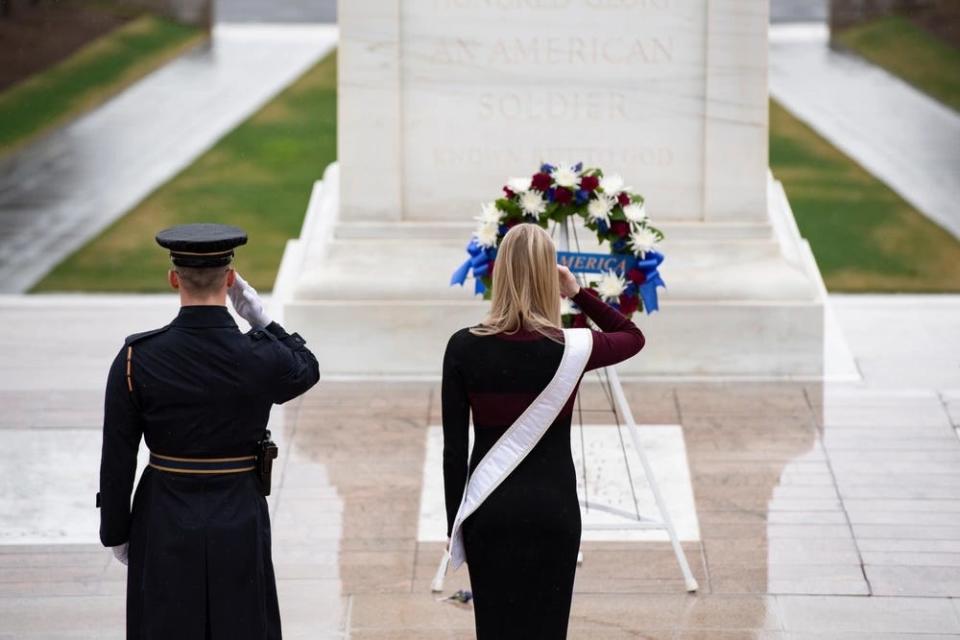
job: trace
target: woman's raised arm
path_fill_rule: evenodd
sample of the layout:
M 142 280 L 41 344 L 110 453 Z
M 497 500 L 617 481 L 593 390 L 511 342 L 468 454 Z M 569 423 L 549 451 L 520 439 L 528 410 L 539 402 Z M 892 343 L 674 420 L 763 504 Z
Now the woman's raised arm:
M 592 353 L 587 365 L 587 370 L 609 366 L 626 360 L 637 354 L 645 345 L 645 337 L 639 328 L 628 318 L 604 302 L 591 291 L 582 288 L 572 299 L 585 315 L 599 327 L 601 331 L 594 331 Z

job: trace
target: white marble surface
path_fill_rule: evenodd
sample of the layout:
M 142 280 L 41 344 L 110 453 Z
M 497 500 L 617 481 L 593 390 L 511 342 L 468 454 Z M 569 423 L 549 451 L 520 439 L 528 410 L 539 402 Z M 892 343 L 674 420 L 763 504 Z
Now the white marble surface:
M 636 515 L 637 509 L 642 517 L 660 519 L 655 502 L 625 427 L 622 433 L 624 445 L 622 450 L 616 425 L 588 425 L 583 428 L 582 443 L 580 429 L 575 423 L 571 433 L 571 448 L 577 472 L 578 495 L 582 503 L 583 541 L 633 541 L 670 540 L 664 530 L 619 529 L 607 530 L 590 529 L 597 525 L 629 525 L 630 519 L 610 514 L 601 507 L 606 507 Z M 640 425 L 639 430 L 640 440 L 650 462 L 680 539 L 686 541 L 699 541 L 699 529 L 682 431 L 680 425 Z M 418 541 L 446 541 L 446 524 L 442 472 L 442 426 L 431 426 L 427 433 L 418 535 Z M 635 504 L 629 481 L 627 463 L 634 483 L 637 499 Z
M 401 118 L 400 109 L 401 76 L 400 71 L 400 2 L 385 2 L 381 0 L 351 0 L 339 4 L 338 22 L 341 32 L 338 47 L 338 159 L 343 169 L 341 180 L 343 192 L 350 195 L 343 200 L 343 214 L 350 217 L 383 220 L 399 220 L 402 214 Z M 371 188 L 370 178 L 376 176 L 376 188 Z
M 357 0 L 341 6 L 340 132 L 344 215 L 354 219 L 457 220 L 470 215 L 479 202 L 495 198 L 506 177 L 533 172 L 542 161 L 582 161 L 624 174 L 646 196 L 660 219 L 763 219 L 765 214 L 766 130 L 766 4 L 745 0 L 663 0 L 639 2 L 485 2 L 477 0 L 411 0 L 403 3 Z M 386 173 L 386 183 L 371 191 L 366 176 Z M 401 184 L 394 183 L 393 172 L 399 170 Z
M 449 275 L 463 260 L 470 226 L 453 223 L 384 222 L 379 224 L 338 221 L 340 196 L 336 182 L 325 178 L 322 189 L 315 189 L 301 237 L 290 244 L 274 289 L 283 292 L 283 313 L 318 349 L 322 367 L 336 376 L 437 376 L 445 341 L 452 332 L 482 320 L 487 305 L 472 294 L 472 282 L 465 288 L 449 286 Z M 769 209 L 767 224 L 675 223 L 664 249 L 668 258 L 661 269 L 668 288 L 660 290 L 661 311 L 636 318 L 649 339 L 646 351 L 623 366 L 627 374 L 687 376 L 819 376 L 823 373 L 824 289 L 809 247 L 799 236 L 790 208 L 776 181 L 768 180 Z M 331 326 L 344 327 L 345 336 L 332 336 L 326 329 Z
M 7 430 L 0 432 L 4 447 L 17 452 L 14 463 L 0 474 L 0 502 L 3 512 L 11 515 L 0 525 L 0 544 L 97 544 L 100 521 L 99 511 L 95 506 L 95 497 L 99 489 L 99 469 L 101 438 L 99 424 L 75 429 Z M 138 460 L 138 480 L 149 454 L 142 442 Z
M 276 290 L 284 291 L 284 311 L 324 352 L 328 369 L 339 375 L 436 375 L 443 342 L 452 331 L 477 322 L 484 312 L 468 291 L 448 287 L 449 275 L 463 260 L 471 223 L 481 203 L 498 197 L 506 178 L 535 172 L 541 162 L 582 161 L 625 176 L 626 182 L 646 196 L 651 218 L 668 227 L 661 313 L 642 321 L 656 344 L 685 345 L 683 352 L 654 347 L 627 365 L 630 374 L 819 376 L 823 370 L 823 290 L 820 275 L 792 220 L 792 212 L 768 175 L 767 3 L 750 0 L 697 0 L 490 2 L 483 0 L 357 0 L 341 5 L 339 76 L 339 184 L 325 180 L 319 214 L 336 220 L 333 233 L 316 236 L 308 227 L 290 247 Z M 323 329 L 348 324 L 363 353 L 349 353 Z
M 819 385 L 803 385 L 809 391 L 762 385 L 759 392 L 737 385 L 677 385 L 673 391 L 695 475 L 703 553 L 690 562 L 705 562 L 713 591 L 693 598 L 661 582 L 677 575 L 668 551 L 629 549 L 622 567 L 601 562 L 621 551 L 587 553 L 580 583 L 573 620 L 619 617 L 636 621 L 632 635 L 763 636 L 870 640 L 945 639 L 958 634 L 958 442 L 955 430 L 960 424 L 959 344 L 960 296 L 830 296 L 858 363 L 880 359 L 859 384 L 823 384 L 824 428 L 815 430 L 798 411 L 794 395 L 818 394 Z M 85 483 L 97 466 L 100 392 L 105 364 L 124 332 L 167 321 L 176 300 L 171 296 L 0 296 L 0 321 L 6 341 L 0 347 L 0 450 L 21 455 L 4 470 L 29 474 L 29 490 L 43 498 L 39 510 L 14 499 L 7 483 L 0 488 L 0 639 L 122 638 L 124 571 L 97 545 L 15 545 L 4 533 L 27 529 L 44 533 L 44 544 L 90 520 L 71 522 L 52 512 L 69 504 L 92 505 Z M 314 416 L 301 415 L 283 448 L 282 491 L 274 503 L 275 555 L 286 638 L 341 639 L 360 626 L 350 637 L 430 637 L 471 633 L 470 612 L 433 603 L 426 590 L 441 548 L 434 543 L 415 548 L 423 424 L 427 424 L 427 389 L 410 400 L 418 417 L 389 426 L 383 412 L 399 395 L 395 387 L 358 415 L 348 409 L 358 395 L 348 386 L 322 388 L 310 399 Z M 399 494 L 403 503 L 388 510 L 398 518 L 375 528 L 376 508 Z M 39 371 L 44 365 L 51 374 L 14 387 L 18 367 Z M 663 612 L 685 622 L 683 629 L 645 621 Z M 370 452 L 388 451 L 387 459 L 365 466 Z M 613 592 L 632 586 L 634 577 L 644 594 Z M 393 446 L 407 435 L 417 438 L 396 452 Z M 596 638 L 596 625 L 572 635 Z M 873 595 L 854 598 L 866 581 Z M 660 396 L 652 394 L 650 410 L 659 412 Z M 643 561 L 639 576 L 623 577 Z M 392 474 L 409 462 L 413 473 Z M 339 432 L 348 440 L 317 438 Z M 11 351 L 15 343 L 35 346 Z M 371 482 L 370 471 L 385 475 Z
M 952 295 L 832 295 L 829 300 L 851 350 L 856 364 L 867 386 L 908 389 L 937 388 L 943 390 L 960 389 L 960 298 Z M 960 426 L 960 411 L 954 422 Z
M 13 391 L 46 392 L 53 390 L 76 391 L 102 391 L 106 373 L 127 335 L 167 325 L 179 312 L 179 297 L 172 294 L 127 295 L 75 294 L 53 295 L 0 295 L 0 318 L 6 330 L 0 335 L 0 393 Z M 43 404 L 48 406 L 57 399 L 48 393 Z M 246 331 L 247 323 L 235 315 L 238 325 Z M 157 273 L 157 279 L 165 279 L 165 273 Z M 268 304 L 272 298 L 264 296 Z
M 628 373 L 664 375 L 819 376 L 823 370 L 823 285 L 813 257 L 797 230 L 790 207 L 767 167 L 767 3 L 750 0 L 653 0 L 642 2 L 486 2 L 479 0 L 412 0 L 402 3 L 356 0 L 340 7 L 339 182 L 325 179 L 316 215 L 335 220 L 332 233 L 316 234 L 311 223 L 290 248 L 275 289 L 283 292 L 284 313 L 323 349 L 326 367 L 338 375 L 435 375 L 447 335 L 482 318 L 484 308 L 466 291 L 448 286 L 449 275 L 461 262 L 479 204 L 497 197 L 507 177 L 535 172 L 541 161 L 584 161 L 624 175 L 628 183 L 647 196 L 649 215 L 667 230 L 661 312 L 640 320 L 652 339 L 648 351 L 625 366 Z M 324 326 L 350 326 L 347 343 L 327 337 Z M 656 343 L 689 345 L 682 355 L 657 351 Z M 370 188 L 370 175 L 384 176 L 376 189 Z
M 626 376 L 782 378 L 820 377 L 823 369 L 823 309 L 800 305 L 754 304 L 718 304 L 709 302 L 665 303 L 653 316 L 639 315 L 635 319 L 649 340 L 642 353 L 617 368 Z M 457 330 L 479 323 L 486 313 L 485 303 L 468 300 L 462 302 L 427 300 L 377 300 L 296 302 L 285 306 L 285 320 L 317 348 L 321 367 L 332 376 L 344 378 L 438 378 L 445 340 Z M 340 327 L 332 333 L 330 327 Z

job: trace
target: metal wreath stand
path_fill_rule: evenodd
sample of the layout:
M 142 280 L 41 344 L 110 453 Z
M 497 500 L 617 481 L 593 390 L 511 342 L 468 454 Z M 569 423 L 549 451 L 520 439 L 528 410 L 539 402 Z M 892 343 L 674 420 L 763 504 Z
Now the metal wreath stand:
M 623 523 L 583 525 L 583 530 L 639 530 L 644 529 L 663 530 L 667 532 L 688 592 L 698 591 L 698 584 L 691 571 L 660 489 L 640 440 L 638 428 L 626 398 L 616 369 L 611 366 L 596 371 L 600 383 L 610 404 L 610 412 L 614 415 L 635 508 L 635 512 L 631 513 L 617 508 L 584 500 L 580 501 L 585 512 L 595 509 L 623 518 Z M 659 518 L 646 517 L 641 514 L 621 428 L 625 422 L 632 444 L 639 458 L 644 475 L 656 502 Z M 555 237 L 558 228 L 560 233 L 559 243 L 562 251 L 570 251 L 570 236 L 572 231 L 577 251 L 580 252 L 580 243 L 572 222 L 569 218 L 561 224 L 554 224 L 552 231 Z M 432 592 L 443 592 L 444 582 L 450 558 L 449 552 L 445 550 L 431 585 Z M 578 387 L 577 407 L 581 442 L 581 461 L 586 485 L 586 456 L 583 431 L 583 411 Z M 575 274 L 582 286 L 586 285 L 584 274 Z M 582 550 L 578 556 L 578 565 L 583 562 Z

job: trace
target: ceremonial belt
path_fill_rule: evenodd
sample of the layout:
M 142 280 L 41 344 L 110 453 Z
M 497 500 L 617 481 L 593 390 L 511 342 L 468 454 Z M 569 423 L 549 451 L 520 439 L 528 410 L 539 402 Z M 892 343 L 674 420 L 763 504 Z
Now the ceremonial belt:
M 149 466 L 162 471 L 187 474 L 226 474 L 252 471 L 256 469 L 256 455 L 237 457 L 205 458 L 190 458 L 166 456 L 150 452 Z
M 485 454 L 469 477 L 452 530 L 449 551 L 454 570 L 466 560 L 462 531 L 462 524 L 513 471 L 536 445 L 563 409 L 583 375 L 593 347 L 591 330 L 586 329 L 564 329 L 564 349 L 558 369 L 549 383 L 539 395 Z

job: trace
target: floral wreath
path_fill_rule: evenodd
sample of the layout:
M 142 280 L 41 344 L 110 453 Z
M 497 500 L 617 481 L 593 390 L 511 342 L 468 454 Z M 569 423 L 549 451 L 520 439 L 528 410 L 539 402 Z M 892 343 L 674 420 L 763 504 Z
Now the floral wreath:
M 518 223 L 536 223 L 545 229 L 551 221 L 563 225 L 572 215 L 581 217 L 586 227 L 594 232 L 601 245 L 609 243 L 610 255 L 623 259 L 616 262 L 626 268 L 612 269 L 587 277 L 586 287 L 629 318 L 638 308 L 650 313 L 658 308 L 656 288 L 665 285 L 657 270 L 664 257 L 654 249 L 664 236 L 660 230 L 651 225 L 645 211 L 644 198 L 627 187 L 619 174 L 606 175 L 598 168 L 583 169 L 583 163 L 568 165 L 562 163 L 557 165 L 545 164 L 531 177 L 511 178 L 503 188 L 504 196 L 493 202 L 482 204 L 478 225 L 467 248 L 470 257 L 453 273 L 450 284 L 463 284 L 471 271 L 475 281 L 475 293 L 490 297 L 497 250 L 506 232 Z M 564 299 L 563 326 L 586 326 L 586 319 L 571 301 Z

